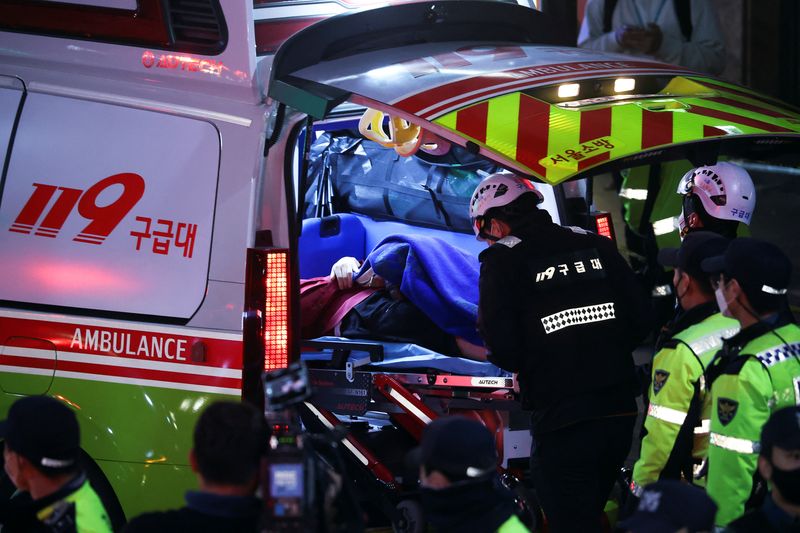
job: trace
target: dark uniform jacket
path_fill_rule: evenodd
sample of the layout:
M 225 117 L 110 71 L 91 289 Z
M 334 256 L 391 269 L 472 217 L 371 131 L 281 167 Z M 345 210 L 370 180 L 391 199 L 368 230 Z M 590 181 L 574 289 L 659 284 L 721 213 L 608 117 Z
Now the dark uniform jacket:
M 746 514 L 729 524 L 725 530 L 725 533 L 800 533 L 800 518 L 792 516 L 788 514 L 777 506 L 769 495 L 765 500 L 763 506 Z
M 161 533 L 186 532 L 209 533 L 215 532 L 238 533 L 256 533 L 259 529 L 259 523 L 262 513 L 263 503 L 255 497 L 225 496 L 191 490 L 186 495 L 187 506 L 181 509 L 162 512 L 146 513 L 131 520 L 124 529 L 124 533 Z
M 583 420 L 634 412 L 638 388 L 631 352 L 647 334 L 649 323 L 649 302 L 630 268 L 618 252 L 612 240 L 575 228 L 564 228 L 553 223 L 546 211 L 537 211 L 524 226 L 481 253 L 479 327 L 490 351 L 489 360 L 502 368 L 518 373 L 524 404 L 533 411 L 534 432 L 542 433 Z

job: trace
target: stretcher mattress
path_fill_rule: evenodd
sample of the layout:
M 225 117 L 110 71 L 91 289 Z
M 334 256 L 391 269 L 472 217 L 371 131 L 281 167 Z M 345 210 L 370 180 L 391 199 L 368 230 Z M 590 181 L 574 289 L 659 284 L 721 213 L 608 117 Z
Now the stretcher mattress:
M 369 362 L 369 355 L 366 351 L 353 349 L 348 360 L 363 370 L 370 369 L 387 372 L 430 371 L 477 377 L 504 377 L 512 375 L 491 363 L 444 355 L 415 344 L 403 343 L 381 342 L 384 348 L 384 362 Z M 301 358 L 305 362 L 318 361 L 330 361 L 333 355 L 333 348 L 324 350 L 302 351 Z M 314 339 L 318 341 L 346 341 L 353 340 L 340 337 L 327 336 Z

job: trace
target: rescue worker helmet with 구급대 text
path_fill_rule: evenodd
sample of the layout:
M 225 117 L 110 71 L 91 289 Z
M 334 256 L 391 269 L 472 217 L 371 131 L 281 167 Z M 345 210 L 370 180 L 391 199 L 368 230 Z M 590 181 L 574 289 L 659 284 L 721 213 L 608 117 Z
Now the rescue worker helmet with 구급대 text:
M 732 163 L 721 162 L 714 165 L 697 167 L 686 173 L 681 180 L 677 190 L 678 194 L 686 196 L 695 196 L 708 216 L 721 221 L 739 222 L 749 225 L 755 208 L 756 196 L 754 184 L 748 172 L 740 166 Z M 689 214 L 684 208 L 678 221 L 682 235 L 686 234 Z
M 473 229 L 477 236 L 481 237 L 487 211 L 491 209 L 506 206 L 524 194 L 533 192 L 537 197 L 537 204 L 543 202 L 544 198 L 541 192 L 530 181 L 507 172 L 499 172 L 488 176 L 479 183 L 472 195 L 470 203 L 470 217 Z

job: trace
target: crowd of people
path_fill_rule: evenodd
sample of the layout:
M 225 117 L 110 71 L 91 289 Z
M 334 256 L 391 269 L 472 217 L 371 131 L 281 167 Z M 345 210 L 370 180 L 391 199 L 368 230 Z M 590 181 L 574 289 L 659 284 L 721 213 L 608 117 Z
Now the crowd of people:
M 773 244 L 752 238 L 725 238 L 702 225 L 711 216 L 724 221 L 730 196 L 715 195 L 715 212 L 696 213 L 680 247 L 662 249 L 658 261 L 672 270 L 677 312 L 656 340 L 639 455 L 622 507 L 621 531 L 710 531 L 713 527 L 739 531 L 789 531 L 800 518 L 800 333 L 786 302 L 792 266 L 785 254 Z M 650 331 L 648 298 L 613 242 L 583 229 L 558 226 L 540 206 L 542 195 L 527 180 L 503 172 L 484 179 L 471 197 L 470 212 L 476 235 L 489 246 L 480 255 L 478 324 L 490 362 L 517 375 L 523 408 L 532 411 L 531 481 L 550 532 L 603 531 L 603 511 L 627 455 L 637 414 L 636 397 L 643 391 L 630 355 Z M 20 493 L 2 508 L 3 531 L 111 531 L 109 517 L 81 467 L 79 428 L 73 412 L 64 403 L 44 395 L 17 400 L 1 427 L 6 472 Z M 258 529 L 264 511 L 256 495 L 261 462 L 268 454 L 269 433 L 262 413 L 249 405 L 223 402 L 209 406 L 198 420 L 189 461 L 198 478 L 199 490 L 186 493 L 186 508 L 132 518 L 125 531 L 250 531 Z M 413 456 L 419 471 L 420 499 L 427 520 L 439 531 L 524 531 L 513 495 L 499 483 L 494 435 L 479 422 L 447 416 L 430 424 Z M 726 179 L 701 166 L 686 177 L 685 195 L 704 194 Z M 334 286 L 351 277 L 358 285 L 364 277 L 352 266 L 330 276 Z M 704 210 L 703 202 L 685 203 Z
M 528 181 L 508 173 L 493 174 L 481 182 L 469 202 L 475 234 L 489 246 L 479 256 L 477 320 L 481 341 L 441 329 L 399 292 L 384 291 L 385 278 L 352 257 L 336 262 L 329 279 L 308 284 L 302 325 L 314 334 L 380 333 L 385 340 L 418 340 L 442 351 L 488 361 L 516 375 L 523 407 L 532 412 L 531 482 L 550 533 L 597 533 L 609 527 L 602 515 L 629 452 L 638 412 L 636 398 L 644 393 L 645 411 L 639 454 L 622 497 L 618 530 L 636 532 L 800 532 L 800 331 L 787 304 L 793 266 L 783 250 L 759 239 L 736 237 L 739 226 L 750 222 L 755 205 L 755 189 L 746 171 L 728 162 L 691 169 L 681 180 L 681 245 L 660 249 L 657 262 L 671 273 L 677 312 L 654 339 L 655 353 L 646 384 L 637 375 L 631 354 L 652 331 L 650 299 L 613 241 L 584 230 L 557 225 L 539 205 L 544 197 Z M 0 426 L 6 473 L 18 492 L 0 508 L 2 532 L 112 532 L 111 519 L 82 466 L 79 426 L 71 407 L 49 396 L 32 396 L 17 400 Z M 264 524 L 263 500 L 257 496 L 263 463 L 269 457 L 269 430 L 262 412 L 244 403 L 221 402 L 210 405 L 197 420 L 189 462 L 198 479 L 198 490 L 186 493 L 186 507 L 132 517 L 123 531 L 258 531 Z M 515 496 L 500 483 L 495 436 L 480 422 L 453 416 L 433 420 L 408 458 L 419 473 L 419 499 L 427 522 L 438 532 L 480 531 L 510 533 L 526 531 Z M 706 1 L 647 2 L 589 0 L 578 45 L 647 56 L 715 74 L 722 70 L 725 52 L 716 19 Z

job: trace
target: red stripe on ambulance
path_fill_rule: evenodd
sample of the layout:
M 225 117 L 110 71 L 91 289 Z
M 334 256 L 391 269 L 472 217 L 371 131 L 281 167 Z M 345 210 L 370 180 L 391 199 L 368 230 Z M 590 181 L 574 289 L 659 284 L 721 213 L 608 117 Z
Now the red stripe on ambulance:
M 760 102 L 767 105 L 784 108 L 788 106 L 786 103 L 776 100 L 768 98 L 763 95 L 754 94 L 741 90 L 721 85 L 704 80 L 695 80 L 703 85 L 717 90 L 726 92 Z
M 580 118 L 580 135 L 579 139 L 580 143 L 588 142 L 602 137 L 606 137 L 611 134 L 612 108 L 608 107 L 582 112 Z M 610 152 L 606 152 L 583 160 L 578 163 L 578 169 L 579 171 L 610 159 Z
M 646 110 L 642 110 L 642 134 L 641 147 L 644 149 L 671 143 L 673 138 L 673 113 L 669 112 L 655 112 Z
M 776 111 L 760 106 L 725 97 L 714 97 L 708 99 L 709 101 L 740 109 L 764 115 L 775 118 L 793 118 L 781 112 Z
M 456 127 L 459 132 L 476 140 L 482 143 L 486 143 L 488 108 L 488 101 L 465 109 L 458 112 Z
M 198 375 L 160 370 L 133 368 L 122 366 L 97 364 L 63 360 L 59 359 L 56 364 L 56 371 L 119 377 L 194 385 L 235 389 L 241 389 L 241 379 L 215 376 Z M 53 361 L 45 359 L 13 355 L 13 348 L 4 353 L 4 364 L 8 366 L 53 370 Z
M 194 386 L 222 388 L 232 391 L 241 389 L 242 350 L 241 338 L 237 334 L 220 333 L 188 328 L 168 327 L 158 325 L 138 324 L 127 327 L 116 327 L 129 324 L 109 321 L 85 324 L 71 316 L 62 322 L 6 316 L 10 314 L 28 314 L 4 311 L 0 317 L 0 343 L 5 344 L 0 352 L 0 365 L 8 367 L 55 370 L 56 378 L 62 372 L 157 381 L 154 386 L 180 385 L 182 389 Z M 16 341 L 23 338 L 44 340 L 56 350 L 33 349 L 35 344 Z
M 696 105 L 692 105 L 688 111 L 695 114 L 723 120 L 733 123 L 743 125 L 770 132 L 779 133 L 794 133 L 793 130 L 772 124 L 732 113 L 717 110 Z
M 523 94 L 520 98 L 518 120 L 517 150 L 516 159 L 521 163 L 540 175 L 546 175 L 546 169 L 538 162 L 547 155 L 548 146 L 550 105 L 546 103 Z

